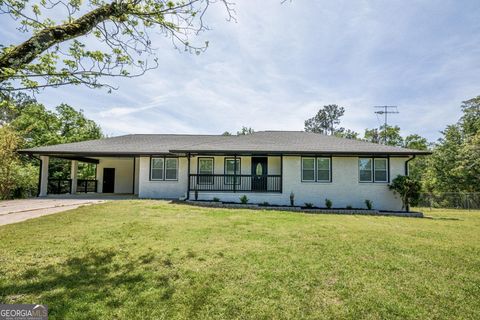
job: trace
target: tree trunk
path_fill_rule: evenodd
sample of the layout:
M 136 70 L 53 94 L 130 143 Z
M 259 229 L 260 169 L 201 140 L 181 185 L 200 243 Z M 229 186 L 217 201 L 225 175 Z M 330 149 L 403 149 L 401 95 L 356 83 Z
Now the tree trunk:
M 47 49 L 57 44 L 86 34 L 92 30 L 96 25 L 115 16 L 123 14 L 127 9 L 126 5 L 118 4 L 115 2 L 110 4 L 100 7 L 86 14 L 72 22 L 52 27 L 46 28 L 42 30 L 23 43 L 7 51 L 7 53 L 0 57 L 0 70 L 8 68 L 16 70 L 31 62 Z M 7 80 L 7 77 L 0 75 L 0 82 Z

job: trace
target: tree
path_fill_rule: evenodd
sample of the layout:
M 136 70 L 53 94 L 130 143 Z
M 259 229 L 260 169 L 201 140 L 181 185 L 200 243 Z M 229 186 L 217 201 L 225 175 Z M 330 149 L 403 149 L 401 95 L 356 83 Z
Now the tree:
M 394 178 L 389 186 L 389 189 L 400 195 L 402 202 L 402 209 L 405 209 L 408 213 L 411 205 L 416 205 L 420 197 L 420 193 L 421 187 L 420 183 L 416 180 L 408 176 L 399 175 L 395 178 Z
M 23 166 L 21 161 L 16 151 L 19 147 L 21 143 L 21 138 L 8 126 L 2 126 L 0 129 L 0 199 L 8 199 L 14 196 L 20 197 L 34 192 L 36 184 L 36 169 L 30 165 Z
M 347 139 L 359 139 L 359 133 L 356 132 L 352 130 L 343 128 L 340 128 L 339 130 L 338 128 L 334 134 L 334 136 Z
M 428 148 L 428 140 L 425 138 L 417 134 L 412 134 L 405 137 L 404 142 L 404 147 L 406 148 L 418 150 L 427 150 Z
M 246 135 L 254 133 L 254 129 L 250 127 L 248 127 L 242 126 L 242 129 L 239 131 L 237 131 L 237 135 Z
M 324 134 L 329 135 L 333 135 L 337 132 L 345 130 L 344 128 L 336 128 L 336 126 L 340 124 L 340 118 L 344 115 L 345 111 L 344 107 L 340 107 L 335 104 L 327 105 L 320 109 L 315 116 L 311 118 L 306 120 L 304 124 L 306 132 L 311 132 Z
M 232 133 L 231 133 L 227 131 L 226 131 L 222 133 L 222 136 L 232 136 Z
M 402 136 L 400 134 L 400 126 L 389 126 L 381 125 L 380 130 L 376 129 L 365 129 L 364 140 L 374 143 L 385 143 L 386 145 L 397 146 L 403 146 L 404 144 Z
M 138 76 L 159 65 L 149 33 L 154 30 L 170 39 L 175 48 L 199 54 L 207 48 L 209 42 L 199 45 L 191 44 L 188 38 L 208 29 L 204 23 L 205 13 L 211 4 L 220 3 L 226 8 L 228 19 L 234 19 L 233 4 L 227 0 L 192 0 L 188 1 L 146 0 L 114 0 L 110 2 L 103 0 L 88 0 L 87 4 L 77 0 L 42 0 L 38 2 L 26 0 L 0 0 L 0 13 L 8 14 L 19 25 L 19 29 L 30 37 L 18 45 L 0 44 L 0 90 L 38 89 L 51 86 L 55 87 L 70 84 L 84 84 L 89 87 L 112 86 L 99 81 L 103 77 L 133 77 Z

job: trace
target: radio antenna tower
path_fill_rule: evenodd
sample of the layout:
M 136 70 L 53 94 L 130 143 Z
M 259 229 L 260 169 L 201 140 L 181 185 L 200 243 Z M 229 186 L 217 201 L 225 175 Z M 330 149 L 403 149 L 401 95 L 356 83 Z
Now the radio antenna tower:
M 384 115 L 384 130 L 386 131 L 388 123 L 388 114 L 398 114 L 399 112 L 397 106 L 375 106 L 374 108 L 378 109 L 382 109 L 378 111 L 375 111 L 375 115 L 376 114 Z M 384 138 L 384 144 L 386 144 L 386 141 L 387 137 L 385 133 Z

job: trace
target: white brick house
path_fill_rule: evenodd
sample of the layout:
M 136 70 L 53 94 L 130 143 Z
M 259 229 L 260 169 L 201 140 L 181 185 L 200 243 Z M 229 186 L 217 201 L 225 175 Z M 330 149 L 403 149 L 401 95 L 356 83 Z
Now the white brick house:
M 322 207 L 326 198 L 330 199 L 337 208 L 346 207 L 363 208 L 366 199 L 371 200 L 377 209 L 390 210 L 401 210 L 401 201 L 388 188 L 388 184 L 395 176 L 408 174 L 408 161 L 417 155 L 425 155 L 429 152 L 388 146 L 312 133 L 287 131 L 264 131 L 243 136 L 149 134 L 145 135 L 129 135 L 82 142 L 26 149 L 18 152 L 35 156 L 42 159 L 39 196 L 44 196 L 63 184 L 67 186 L 63 191 L 72 193 L 87 192 L 134 194 L 141 198 L 160 198 L 209 200 L 215 197 L 221 200 L 238 202 L 240 196 L 245 195 L 254 203 L 268 202 L 272 204 L 285 205 L 290 203 L 290 194 L 294 192 L 296 204 L 310 203 Z M 67 181 L 54 181 L 48 178 L 48 166 L 49 156 L 72 160 L 72 177 Z M 76 176 L 78 161 L 97 163 L 96 179 L 91 181 L 78 180 Z

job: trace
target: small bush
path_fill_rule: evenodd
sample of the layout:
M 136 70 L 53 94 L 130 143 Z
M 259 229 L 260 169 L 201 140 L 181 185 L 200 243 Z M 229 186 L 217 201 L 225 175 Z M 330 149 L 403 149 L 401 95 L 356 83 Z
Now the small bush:
M 239 198 L 241 203 L 243 204 L 247 204 L 249 200 L 247 196 L 245 195 L 244 195 Z
M 221 200 L 217 197 L 214 197 L 213 200 L 213 202 L 218 202 Z
M 295 199 L 295 195 L 292 191 L 291 193 L 290 196 L 290 205 L 293 206 L 294 206 Z
M 333 204 L 331 200 L 329 199 L 325 199 L 325 206 L 329 209 L 331 208 Z
M 313 208 L 313 204 L 311 203 L 305 203 L 305 207 L 308 208 Z
M 265 206 L 269 206 L 270 205 L 269 202 L 265 201 L 266 202 L 261 203 L 261 205 Z
M 373 202 L 371 200 L 367 199 L 365 200 L 365 204 L 368 210 L 372 210 L 373 206 Z
M 353 208 L 352 205 L 348 205 L 347 204 L 346 209 L 352 209 Z

